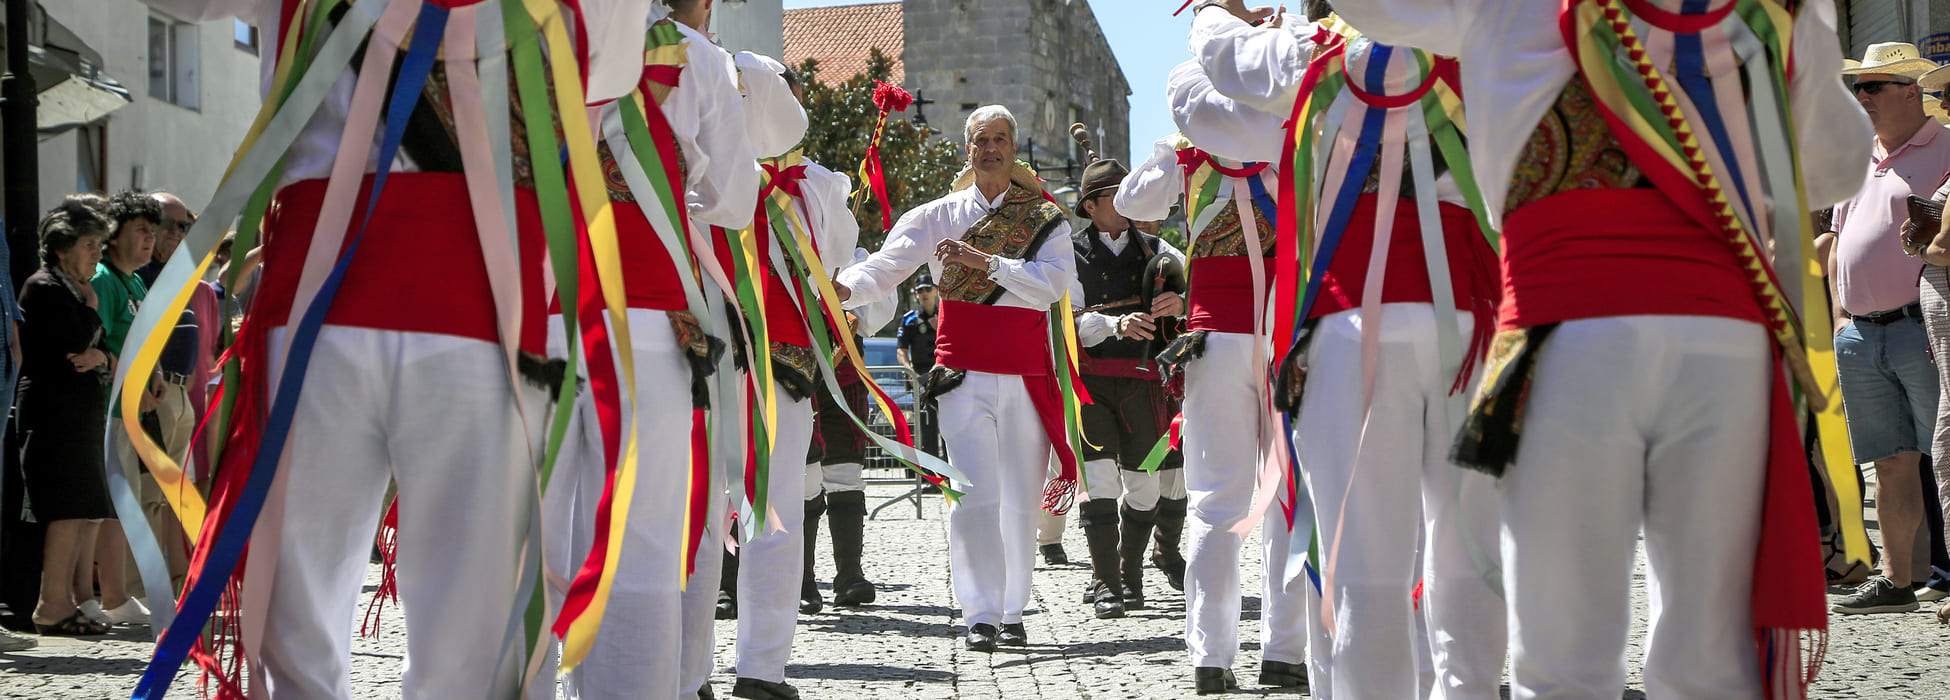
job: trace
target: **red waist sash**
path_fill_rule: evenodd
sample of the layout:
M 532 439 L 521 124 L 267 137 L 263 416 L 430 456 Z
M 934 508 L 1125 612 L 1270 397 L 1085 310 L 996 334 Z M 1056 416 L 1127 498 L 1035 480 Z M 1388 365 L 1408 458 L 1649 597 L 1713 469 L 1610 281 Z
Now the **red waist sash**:
M 950 368 L 1021 376 L 1028 395 L 1062 468 L 1062 476 L 1050 483 L 1044 491 L 1044 507 L 1057 514 L 1067 511 L 1067 495 L 1075 484 L 1078 462 L 1068 439 L 1062 392 L 1051 352 L 1048 312 L 1038 309 L 994 306 L 942 299 L 939 306 L 936 351 L 937 363 Z M 1071 380 L 1066 367 L 1061 380 Z
M 326 317 L 325 324 L 383 330 L 445 334 L 499 343 L 494 301 L 462 173 L 392 173 Z M 251 316 L 270 329 L 286 324 L 325 195 L 326 179 L 308 179 L 280 189 L 265 218 L 264 273 Z M 545 332 L 541 274 L 544 246 L 542 227 L 533 190 L 516 188 L 516 226 L 519 233 L 523 322 L 519 347 L 530 352 L 543 352 Z M 350 230 L 357 231 L 372 182 L 369 174 L 360 190 Z
M 1499 329 L 1512 329 L 1578 319 L 1633 315 L 1690 315 L 1715 316 L 1765 323 L 1745 273 L 1739 268 L 1721 234 L 1704 228 L 1657 189 L 1595 189 L 1567 191 L 1547 197 L 1511 213 L 1504 228 L 1503 293 Z
M 1247 256 L 1213 256 L 1192 259 L 1189 264 L 1189 283 L 1187 329 L 1191 331 L 1210 331 L 1251 334 L 1254 329 L 1253 313 L 1255 305 L 1253 294 L 1252 267 L 1254 259 Z M 1274 258 L 1258 258 L 1266 290 L 1270 293 L 1275 275 Z
M 1458 310 L 1488 313 L 1501 293 L 1496 283 L 1496 254 L 1481 233 L 1474 215 L 1466 208 L 1444 202 L 1439 207 L 1454 301 Z M 1373 246 L 1378 196 L 1364 193 L 1357 201 L 1328 269 L 1324 272 L 1319 294 L 1308 317 L 1317 318 L 1346 310 L 1360 308 Z M 1384 275 L 1381 303 L 1433 303 L 1433 298 L 1418 215 L 1414 202 L 1403 200 L 1396 208 Z
M 1109 358 L 1091 358 L 1086 351 L 1080 359 L 1078 372 L 1086 376 L 1121 377 L 1143 379 L 1161 379 L 1161 375 L 1155 362 L 1147 358 L 1113 357 Z
M 671 311 L 687 309 L 687 303 L 677 268 L 637 202 L 611 201 L 617 231 L 619 263 L 623 272 L 627 308 Z M 552 315 L 562 314 L 559 295 L 551 295 L 547 312 Z M 572 207 L 579 217 L 580 208 L 571 197 Z
M 801 310 L 787 294 L 784 283 L 770 263 L 769 257 L 766 262 L 765 275 L 761 288 L 768 336 L 770 341 L 802 347 L 811 347 L 811 342 Z M 714 252 L 727 274 L 736 274 L 736 264 L 732 256 L 732 252 L 721 237 L 721 230 L 713 227 Z
M 941 300 L 937 323 L 936 362 L 951 368 L 1000 374 L 1047 377 L 1052 375 L 1049 339 L 1048 312 L 1038 309 L 996 306 L 949 300 Z

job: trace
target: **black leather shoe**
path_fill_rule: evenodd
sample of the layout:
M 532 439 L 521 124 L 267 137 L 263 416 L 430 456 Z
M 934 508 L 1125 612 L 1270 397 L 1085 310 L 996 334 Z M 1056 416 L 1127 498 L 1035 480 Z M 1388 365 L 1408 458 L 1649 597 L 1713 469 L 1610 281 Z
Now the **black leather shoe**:
M 986 652 L 992 652 L 996 649 L 998 631 L 995 626 L 984 623 L 980 623 L 971 626 L 965 639 L 965 646 L 969 651 Z
M 1215 694 L 1221 694 L 1239 687 L 1236 677 L 1230 669 L 1215 667 L 1196 667 L 1194 675 L 1196 694 L 1201 696 Z
M 1259 684 L 1265 686 L 1304 688 L 1308 685 L 1307 669 L 1304 664 L 1294 664 L 1268 660 L 1262 661 L 1259 678 Z
M 799 606 L 799 612 L 804 615 L 811 615 L 819 613 L 823 609 L 824 601 L 815 583 L 808 579 L 802 584 L 801 599 Z
M 1118 593 L 1102 583 L 1098 583 L 1093 588 L 1091 601 L 1094 615 L 1097 619 L 1112 619 L 1124 617 L 1127 607 L 1126 602 Z
M 1141 584 L 1136 586 L 1127 586 L 1123 589 L 1122 594 L 1123 601 L 1126 609 L 1133 610 L 1141 610 L 1146 608 L 1145 599 Z
M 715 608 L 715 620 L 732 620 L 737 618 L 737 607 L 736 600 L 730 596 L 727 592 L 721 591 L 718 596 Z
M 715 695 L 708 683 L 707 683 L 698 689 L 697 696 L 700 700 L 716 700 Z
M 1061 543 L 1054 543 L 1040 546 L 1040 551 L 1047 566 L 1066 566 L 1071 563 Z
M 1016 623 L 1004 623 L 997 638 L 997 644 L 1004 646 L 1025 646 L 1027 642 L 1026 630 L 1022 622 Z
M 872 583 L 863 579 L 856 579 L 841 583 L 836 581 L 833 603 L 837 606 L 861 606 L 873 603 L 877 597 L 877 590 Z
M 732 697 L 754 700 L 797 700 L 800 696 L 796 688 L 783 682 L 770 682 L 752 678 L 741 677 L 737 680 L 731 693 Z

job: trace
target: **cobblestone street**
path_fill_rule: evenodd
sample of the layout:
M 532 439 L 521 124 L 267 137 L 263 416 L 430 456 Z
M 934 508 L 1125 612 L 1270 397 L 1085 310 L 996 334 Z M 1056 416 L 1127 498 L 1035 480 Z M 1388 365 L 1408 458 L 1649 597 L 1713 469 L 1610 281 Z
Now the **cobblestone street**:
M 918 521 L 910 504 L 893 505 L 868 524 L 867 574 L 880 586 L 879 602 L 867 608 L 827 610 L 801 619 L 789 679 L 807 698 L 1176 698 L 1192 696 L 1183 645 L 1183 596 L 1167 587 L 1161 574 L 1147 570 L 1148 608 L 1120 620 L 1096 621 L 1078 598 L 1089 574 L 1083 565 L 1038 569 L 1034 598 L 1025 620 L 1032 643 L 1025 649 L 984 655 L 962 651 L 949 583 L 946 511 L 938 497 L 929 497 Z M 1931 603 L 1909 614 L 1833 617 L 1826 665 L 1810 698 L 1950 698 L 1950 634 L 1934 622 Z M 145 631 L 123 628 L 107 639 L 87 641 L 45 637 L 37 650 L 0 655 L 0 698 L 46 700 L 125 699 L 143 668 L 149 646 Z M 397 681 L 405 639 L 397 606 L 388 606 L 382 636 L 355 642 L 352 685 L 358 698 L 397 698 Z M 1247 547 L 1242 651 L 1234 667 L 1246 688 L 1238 695 L 1306 697 L 1254 687 L 1258 663 L 1257 537 Z M 718 670 L 712 682 L 719 697 L 727 697 L 736 673 L 731 669 L 734 622 L 718 622 Z M 1643 629 L 1634 629 L 1628 698 L 1643 697 L 1637 672 Z M 178 679 L 170 697 L 197 698 L 195 672 Z M 817 571 L 823 585 L 831 581 L 830 543 L 822 540 Z M 1072 526 L 1065 546 L 1078 559 L 1086 550 L 1080 532 Z M 869 493 L 874 503 L 897 494 L 894 486 L 877 486 Z M 1643 585 L 1639 586 L 1639 618 L 1644 616 Z

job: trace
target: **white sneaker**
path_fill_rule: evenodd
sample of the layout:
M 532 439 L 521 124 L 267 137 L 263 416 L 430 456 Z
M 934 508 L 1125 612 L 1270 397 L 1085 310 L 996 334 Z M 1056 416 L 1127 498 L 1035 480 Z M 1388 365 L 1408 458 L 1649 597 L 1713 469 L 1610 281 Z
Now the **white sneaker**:
M 98 599 L 91 599 L 80 604 L 79 609 L 87 619 L 102 625 L 112 625 L 113 623 L 103 609 Z
M 150 621 L 150 612 L 140 600 L 135 598 L 130 598 L 125 604 L 104 613 L 110 624 L 147 625 Z
M 30 636 L 16 634 L 4 629 L 0 629 L 0 652 L 16 652 L 36 648 L 39 640 Z
M 1950 597 L 1950 591 L 1945 591 L 1927 586 L 1916 589 L 1916 597 L 1919 602 L 1933 602 L 1943 600 Z

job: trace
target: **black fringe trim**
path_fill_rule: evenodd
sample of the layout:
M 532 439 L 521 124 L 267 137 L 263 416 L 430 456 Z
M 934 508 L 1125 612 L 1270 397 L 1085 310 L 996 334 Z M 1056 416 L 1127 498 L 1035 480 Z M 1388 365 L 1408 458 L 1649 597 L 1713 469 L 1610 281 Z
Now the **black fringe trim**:
M 1557 324 L 1546 324 L 1527 328 L 1499 332 L 1493 340 L 1480 393 L 1472 403 L 1470 412 L 1458 434 L 1450 456 L 1457 465 L 1498 477 L 1503 476 L 1516 457 L 1520 439 L 1525 405 L 1534 378 L 1536 355 Z
M 1191 331 L 1179 336 L 1168 345 L 1155 358 L 1159 365 L 1159 370 L 1168 395 L 1175 399 L 1183 400 L 1184 395 L 1184 371 L 1186 364 L 1195 359 L 1201 358 L 1205 351 L 1205 340 L 1210 331 Z

